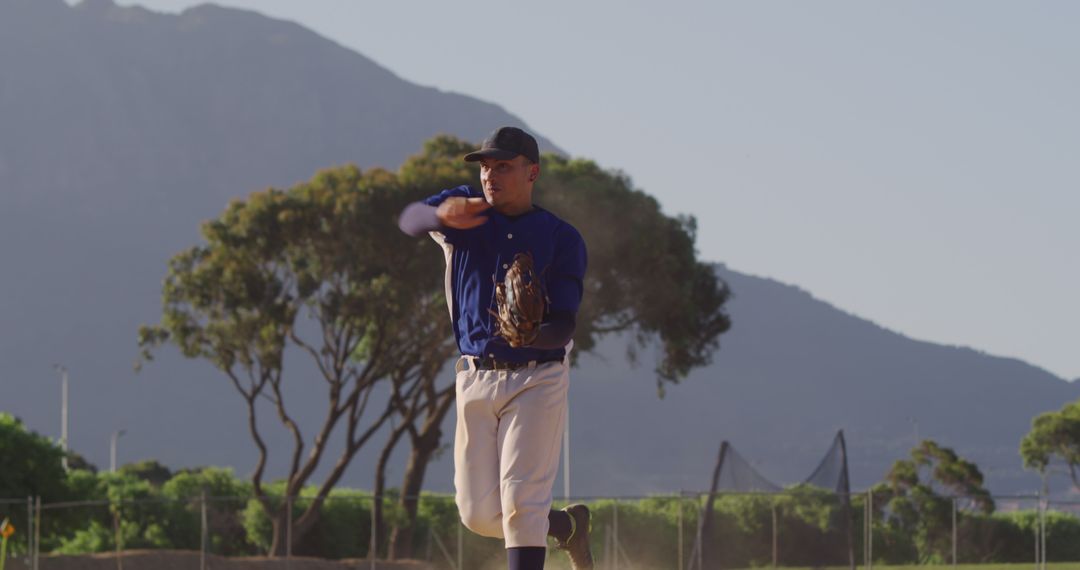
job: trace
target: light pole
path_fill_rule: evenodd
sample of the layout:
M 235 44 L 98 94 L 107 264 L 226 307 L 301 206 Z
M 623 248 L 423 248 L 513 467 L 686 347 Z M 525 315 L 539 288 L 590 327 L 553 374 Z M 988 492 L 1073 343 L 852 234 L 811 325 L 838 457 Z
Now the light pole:
M 54 364 L 54 369 L 60 373 L 62 385 L 61 420 L 61 447 L 63 452 L 62 465 L 65 471 L 69 469 L 68 460 L 68 372 L 65 366 L 58 364 Z
M 117 445 L 119 437 L 120 437 L 126 434 L 126 429 L 122 429 L 113 432 L 111 437 L 110 448 L 110 472 L 115 473 L 117 468 Z

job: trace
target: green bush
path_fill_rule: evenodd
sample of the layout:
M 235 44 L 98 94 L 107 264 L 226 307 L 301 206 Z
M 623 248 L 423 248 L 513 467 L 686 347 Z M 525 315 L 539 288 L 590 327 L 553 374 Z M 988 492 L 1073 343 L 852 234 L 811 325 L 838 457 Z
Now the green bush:
M 61 554 L 75 554 L 117 549 L 158 548 L 175 548 L 170 529 L 179 516 L 174 507 L 163 501 L 150 483 L 129 474 L 119 473 L 91 474 L 84 471 L 75 471 L 71 478 L 72 488 L 86 492 L 89 500 L 106 500 L 107 504 L 99 505 L 75 506 L 59 520 L 62 526 L 69 526 L 72 532 L 50 537 L 52 541 L 46 542 L 43 538 L 43 547 Z
M 714 523 L 712 535 L 706 538 L 716 562 L 725 567 L 764 566 L 771 565 L 773 556 L 773 518 L 775 509 L 777 545 L 777 564 L 787 566 L 846 565 L 848 560 L 847 537 L 848 522 L 844 518 L 843 504 L 835 494 L 807 486 L 796 486 L 783 495 L 747 494 L 719 495 L 714 504 Z M 853 547 L 861 550 L 861 525 L 861 521 L 852 521 Z M 861 506 L 851 508 L 852 515 L 861 514 Z
M 371 531 L 371 494 L 365 492 L 342 488 L 332 490 L 322 506 L 318 520 L 302 541 L 294 547 L 293 554 L 334 559 L 366 557 L 369 548 Z M 272 538 L 272 519 L 257 499 L 249 498 L 242 512 L 241 518 L 247 542 L 257 547 L 260 552 L 269 552 Z M 303 490 L 292 506 L 292 515 L 295 522 L 317 494 L 317 487 L 308 487 Z M 272 509 L 280 509 L 284 502 L 284 484 L 276 483 L 266 487 Z
M 175 548 L 198 549 L 201 543 L 200 531 L 201 525 L 202 496 L 206 497 L 206 503 L 209 551 L 220 555 L 251 555 L 259 553 L 257 549 L 249 540 L 243 525 L 242 514 L 251 492 L 250 483 L 236 478 L 232 470 L 215 467 L 208 467 L 194 471 L 182 471 L 172 476 L 161 488 L 162 497 L 169 501 L 176 514 L 172 530 Z
M 210 552 L 225 555 L 265 554 L 270 548 L 271 518 L 252 494 L 251 486 L 226 469 L 209 468 L 178 472 L 161 484 L 133 469 L 105 475 L 76 469 L 67 474 L 63 490 L 54 496 L 86 503 L 60 506 L 55 498 L 42 515 L 42 548 L 47 552 L 70 554 L 109 551 L 118 547 L 199 549 L 203 497 L 205 492 Z M 847 566 L 847 523 L 843 503 L 832 493 L 801 485 L 781 494 L 719 494 L 714 503 L 714 525 L 705 542 L 722 567 L 756 567 L 772 565 L 775 512 L 778 563 L 783 566 Z M 639 568 L 667 568 L 678 557 L 682 524 L 681 546 L 684 563 L 691 557 L 704 500 L 659 496 L 638 500 L 597 500 L 589 503 L 593 516 L 592 546 L 598 556 L 611 546 L 607 540 L 618 526 L 619 547 Z M 906 509 L 903 500 L 880 505 L 874 521 L 874 559 L 876 564 L 951 563 L 951 505 L 947 500 L 916 510 Z M 1038 512 L 1031 510 L 986 515 L 961 510 L 958 520 L 958 554 L 961 563 L 1023 563 L 1032 559 Z M 320 517 L 293 552 L 298 555 L 335 559 L 367 557 L 371 535 L 371 495 L 361 490 L 335 489 L 323 504 Z M 457 557 L 458 512 L 451 496 L 425 493 L 419 504 L 412 549 L 420 557 L 443 558 L 441 543 L 451 558 Z M 1046 517 L 1048 554 L 1051 561 L 1080 561 L 1080 517 L 1051 511 Z M 463 532 L 464 557 L 472 567 L 503 559 L 503 542 Z M 855 495 L 850 512 L 857 563 L 862 561 L 864 497 Z M 392 491 L 384 500 L 387 530 L 404 517 Z M 293 518 L 297 521 L 318 491 L 310 486 L 293 503 Z M 267 486 L 273 509 L 283 504 L 283 483 Z M 911 517 L 933 516 L 932 525 Z M 389 536 L 380 539 L 380 552 L 385 552 Z
M 44 502 L 54 502 L 68 500 L 69 496 L 65 482 L 66 476 L 62 464 L 63 452 L 57 444 L 48 438 L 30 430 L 17 418 L 8 413 L 0 412 L 0 458 L 4 459 L 0 473 L 0 499 L 6 499 L 12 502 L 0 505 L 0 520 L 7 517 L 17 531 L 8 543 L 9 554 L 16 556 L 26 552 L 26 533 L 30 528 L 27 516 L 28 511 L 25 501 L 27 497 L 40 496 Z

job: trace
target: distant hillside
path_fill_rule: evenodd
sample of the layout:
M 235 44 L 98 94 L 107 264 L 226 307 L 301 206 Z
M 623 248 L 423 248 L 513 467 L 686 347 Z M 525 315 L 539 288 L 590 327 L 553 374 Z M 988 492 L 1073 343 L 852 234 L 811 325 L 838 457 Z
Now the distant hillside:
M 950 446 L 981 465 L 991 487 L 999 492 L 1037 489 L 1038 477 L 1022 470 L 1017 448 L 1034 415 L 1080 397 L 1080 385 L 1068 383 L 1043 370 L 1017 360 L 994 357 L 969 349 L 916 341 L 839 310 L 796 287 L 718 267 L 718 274 L 729 283 L 735 294 L 730 307 L 734 324 L 712 366 L 698 371 L 658 402 L 646 360 L 638 370 L 627 369 L 614 343 L 599 350 L 607 359 L 585 359 L 572 389 L 571 424 L 579 453 L 572 459 L 582 494 L 600 493 L 610 485 L 635 493 L 683 488 L 697 490 L 707 485 L 721 440 L 728 439 L 768 477 L 792 484 L 808 476 L 826 451 L 836 430 L 843 428 L 847 436 L 852 484 L 860 489 L 881 479 L 894 460 L 906 455 L 918 435 Z
M 225 199 L 271 184 L 284 185 L 308 178 L 315 168 L 348 162 L 394 167 L 431 135 L 442 132 L 477 140 L 498 125 L 523 123 L 494 104 L 409 83 L 364 57 L 295 24 L 206 3 L 174 16 L 99 0 L 69 7 L 61 0 L 6 0 L 0 4 L 0 67 L 4 74 L 0 102 L 3 106 L 0 175 L 7 202 L 17 195 L 22 203 L 41 201 L 33 196 L 45 190 L 60 202 L 75 199 L 105 208 L 104 200 L 136 200 L 142 207 L 199 203 L 199 213 L 216 210 Z
M 173 16 L 98 0 L 70 7 L 62 0 L 1 0 L 0 5 L 0 345 L 0 408 L 19 414 L 34 428 L 53 435 L 59 431 L 58 383 L 51 364 L 61 361 L 72 371 L 72 442 L 93 460 L 104 462 L 105 440 L 114 429 L 130 428 L 120 452 L 161 457 L 175 464 L 232 462 L 247 442 L 220 438 L 222 431 L 235 427 L 230 389 L 202 364 L 167 359 L 137 378 L 132 371 L 136 328 L 160 316 L 160 288 L 169 256 L 198 240 L 198 223 L 221 212 L 228 200 L 271 185 L 284 187 L 309 178 L 319 169 L 344 163 L 395 168 L 434 134 L 449 133 L 476 142 L 499 125 L 527 125 L 495 104 L 409 83 L 368 59 L 295 24 L 267 18 L 255 13 L 204 4 Z M 541 136 L 543 150 L 559 150 Z M 247 454 L 236 462 L 243 471 Z
M 408 83 L 371 61 L 299 26 L 247 12 L 205 5 L 171 16 L 97 0 L 70 7 L 61 0 L 0 0 L 0 391 L 0 409 L 16 413 L 38 432 L 59 433 L 59 383 L 51 364 L 63 363 L 71 370 L 72 446 L 95 462 L 105 464 L 109 433 L 124 428 L 120 461 L 152 457 L 176 467 L 204 464 L 232 465 L 243 475 L 255 463 L 239 400 L 225 380 L 207 365 L 167 354 L 136 377 L 132 371 L 137 326 L 158 320 L 160 287 L 168 257 L 198 240 L 198 223 L 220 212 L 228 200 L 271 185 L 285 187 L 327 166 L 349 162 L 394 168 L 426 139 L 440 131 L 477 141 L 497 125 L 524 123 L 493 104 Z M 1080 389 L 1030 365 L 969 350 L 913 341 L 833 308 L 791 286 L 718 268 L 737 294 L 731 306 L 735 322 L 712 366 L 696 373 L 658 402 L 648 357 L 639 369 L 627 370 L 620 339 L 610 339 L 572 375 L 573 486 L 576 493 L 623 494 L 705 487 L 719 441 L 727 437 L 768 475 L 788 483 L 808 474 L 839 426 L 848 430 L 855 484 L 872 482 L 911 445 L 916 421 L 920 435 L 938 438 L 990 468 L 990 480 L 997 490 L 1033 489 L 1033 477 L 1020 472 L 1016 446 L 1032 415 L 1080 396 Z M 318 394 L 301 384 L 291 386 L 300 418 L 312 418 L 323 408 Z M 343 483 L 367 486 L 371 473 L 371 456 L 361 454 Z M 445 457 L 429 476 L 430 488 L 449 490 L 449 461 Z M 281 434 L 271 434 L 270 445 L 286 441 Z

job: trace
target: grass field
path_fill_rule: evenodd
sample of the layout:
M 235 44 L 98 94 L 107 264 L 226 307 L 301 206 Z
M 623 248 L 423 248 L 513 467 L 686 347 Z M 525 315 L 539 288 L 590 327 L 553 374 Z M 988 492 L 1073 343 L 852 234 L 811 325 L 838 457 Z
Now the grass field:
M 1035 562 L 1027 563 L 1001 564 L 959 564 L 955 566 L 948 564 L 920 565 L 874 565 L 872 570 L 1032 570 L 1037 570 Z M 569 569 L 569 564 L 564 562 L 564 556 L 550 556 L 545 567 L 554 570 L 560 570 Z M 1046 570 L 1080 570 L 1080 562 L 1062 562 L 1060 563 L 1047 563 Z M 776 570 L 848 570 L 848 566 L 814 567 L 791 567 L 779 566 Z M 730 570 L 771 570 L 771 565 L 762 567 Z M 596 566 L 597 570 L 606 570 L 608 567 L 598 561 Z M 636 569 L 640 567 L 632 565 L 628 567 L 624 564 L 623 568 Z M 865 570 L 866 566 L 858 565 L 856 570 Z
M 1000 564 L 959 564 L 954 567 L 948 564 L 942 565 L 927 565 L 923 566 L 917 565 L 893 566 L 874 566 L 875 569 L 880 568 L 884 570 L 951 570 L 954 568 L 958 570 L 1033 570 L 1037 567 L 1034 562 L 1028 563 Z M 1080 562 L 1065 562 L 1061 563 L 1047 563 L 1045 567 L 1049 570 L 1080 570 Z
M 950 564 L 930 565 L 874 565 L 873 570 L 892 570 L 1036 570 L 1036 563 L 995 564 L 959 564 L 954 567 Z M 1047 570 L 1080 570 L 1080 562 L 1064 562 L 1060 563 L 1046 563 Z M 848 570 L 848 566 L 838 567 L 817 568 L 781 567 L 777 570 Z M 749 570 L 763 570 L 771 567 L 764 567 L 760 569 L 746 569 Z M 866 569 L 861 564 L 857 569 Z
M 874 565 L 872 570 L 1025 570 L 1037 570 L 1034 562 L 1030 563 L 1000 564 L 959 564 L 954 567 L 950 564 L 932 565 Z M 1064 562 L 1062 563 L 1047 563 L 1046 570 L 1080 570 L 1080 562 Z M 788 567 L 780 566 L 776 570 L 848 570 L 848 566 L 824 567 Z M 549 558 L 548 564 L 544 567 L 554 570 L 568 569 L 570 565 L 564 564 L 561 560 Z M 771 570 L 770 566 L 763 567 L 731 570 Z M 597 563 L 596 570 L 604 570 L 608 568 L 601 563 Z M 864 570 L 865 566 L 859 565 L 856 570 Z M 629 566 L 635 570 L 638 566 Z

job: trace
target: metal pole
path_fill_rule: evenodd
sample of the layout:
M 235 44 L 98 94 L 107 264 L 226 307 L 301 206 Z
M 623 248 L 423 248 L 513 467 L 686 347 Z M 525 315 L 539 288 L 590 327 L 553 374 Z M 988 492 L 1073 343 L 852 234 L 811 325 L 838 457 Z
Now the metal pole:
M 618 515 L 618 500 L 613 500 L 613 527 L 612 538 L 613 546 L 612 550 L 614 566 L 614 570 L 619 570 L 620 564 L 619 565 L 618 548 L 619 541 L 618 538 L 619 534 Z
M 1046 501 L 1048 496 L 1048 487 L 1047 470 L 1042 471 L 1042 485 L 1040 493 L 1040 518 L 1039 533 L 1036 540 L 1039 544 L 1036 551 L 1041 553 L 1041 563 L 1040 567 L 1044 570 L 1047 558 L 1046 545 L 1046 539 L 1045 518 L 1044 514 Z
M 68 376 L 66 368 L 63 373 L 62 382 L 62 449 L 64 453 L 63 462 L 63 466 L 66 471 L 69 468 L 67 455 L 68 451 L 68 430 L 69 392 Z
M 427 536 L 426 549 L 426 553 L 425 560 L 429 562 L 432 560 L 432 546 L 433 538 L 432 540 L 433 531 L 433 527 L 429 526 Z
M 777 508 L 774 500 L 772 507 L 772 567 L 776 569 L 778 561 L 778 531 Z
M 957 545 L 958 541 L 957 522 L 957 498 L 953 496 L 952 501 L 952 565 L 954 569 L 957 564 Z
M 616 544 L 616 535 L 612 526 L 609 525 L 608 530 L 607 537 L 608 562 L 607 570 L 616 570 L 618 563 L 618 554 Z
M 372 496 L 371 519 L 371 542 L 369 548 L 370 569 L 374 570 L 377 553 L 378 538 L 377 533 L 377 525 L 376 514 L 377 502 L 381 502 L 380 497 L 374 495 Z
M 1042 526 L 1036 523 L 1035 528 L 1035 570 L 1039 570 L 1040 564 L 1042 560 L 1042 554 L 1040 550 L 1042 533 L 1040 527 Z M 1039 500 L 1035 507 L 1038 512 L 1038 515 L 1041 520 L 1042 516 L 1042 498 L 1040 495 Z
M 286 496 L 285 516 L 286 528 L 286 569 L 291 568 L 292 546 L 292 530 L 293 496 L 290 494 Z
M 870 570 L 873 568 L 873 524 L 872 526 L 874 513 L 872 488 L 868 493 L 868 505 L 869 509 L 868 516 L 868 535 L 867 550 L 868 554 L 867 569 Z
M 457 570 L 464 570 L 463 561 L 463 540 L 462 523 L 459 519 L 459 523 L 457 526 Z
M 689 560 L 687 563 L 685 570 L 691 570 L 694 566 L 694 562 L 697 560 L 699 545 L 695 539 L 689 555 Z
M 611 554 L 612 550 L 611 545 L 612 540 L 611 525 L 605 525 L 604 546 L 604 568 L 607 570 L 613 570 L 613 563 L 611 559 Z
M 110 439 L 110 472 L 115 473 L 117 469 L 117 445 L 119 437 L 120 437 L 126 434 L 126 429 L 122 429 L 113 432 Z
M 677 500 L 677 535 L 678 539 L 677 560 L 677 568 L 680 570 L 684 569 L 683 562 L 683 523 L 682 494 L 680 490 L 679 498 Z
M 39 570 L 40 548 L 41 516 L 41 499 L 40 495 L 36 497 L 35 504 L 35 527 L 34 532 L 35 536 L 34 540 L 35 548 L 33 559 L 33 570 Z
M 1047 557 L 1046 538 L 1046 511 L 1048 504 L 1045 494 L 1040 503 L 1040 533 L 1041 555 L 1041 569 L 1046 570 Z
M 200 507 L 201 514 L 200 519 L 200 570 L 206 570 L 206 563 L 208 544 L 208 525 L 207 502 L 206 493 L 204 489 L 201 494 Z
M 113 518 L 114 522 L 114 526 L 116 549 L 116 554 L 117 570 L 123 570 L 122 555 L 123 546 L 122 527 L 122 516 L 123 500 L 122 496 L 118 498 L 117 505 Z
M 62 390 L 61 415 L 61 448 L 63 452 L 62 465 L 66 472 L 69 468 L 67 454 L 68 456 L 68 372 L 65 366 L 54 364 L 54 369 L 60 372 L 61 376 Z
M 1035 533 L 1034 541 L 1035 545 L 1035 570 L 1040 570 L 1041 554 L 1040 548 L 1041 548 L 1040 540 L 1041 534 L 1040 529 L 1040 525 L 1038 524 L 1032 526 Z M 1041 497 L 1037 505 L 1037 510 L 1041 511 Z
M 26 530 L 27 540 L 27 546 L 26 567 L 29 568 L 31 567 L 34 549 L 32 528 L 33 514 L 33 499 L 29 495 L 27 498 L 27 514 L 28 514 Z
M 697 538 L 699 546 L 697 553 L 697 566 L 698 570 L 703 570 L 704 568 L 703 561 L 704 557 L 703 553 L 704 549 L 703 536 L 703 531 L 704 521 L 702 515 L 702 510 L 699 499 L 698 506 L 698 512 L 699 522 L 697 530 L 698 537 Z
M 867 498 L 864 498 L 864 566 L 869 567 L 869 553 L 868 546 L 870 539 L 870 507 L 868 498 L 869 496 L 869 490 L 867 493 Z

